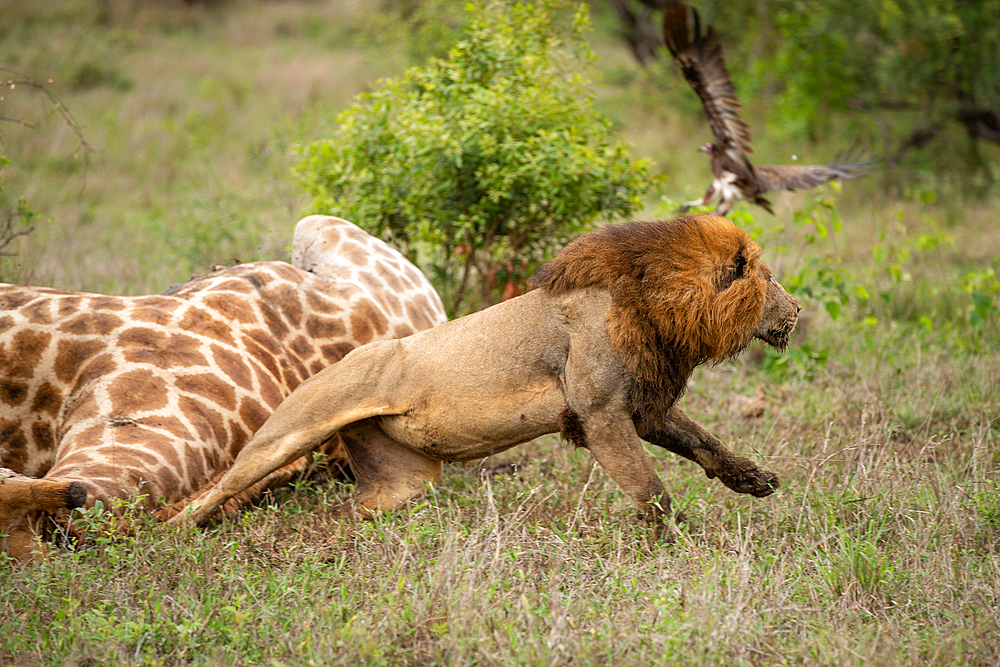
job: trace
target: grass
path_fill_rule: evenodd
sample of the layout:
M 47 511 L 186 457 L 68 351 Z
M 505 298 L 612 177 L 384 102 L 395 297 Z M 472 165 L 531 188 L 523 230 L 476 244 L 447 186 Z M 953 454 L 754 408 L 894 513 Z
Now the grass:
M 209 530 L 179 532 L 142 524 L 134 537 L 110 538 L 94 531 L 76 550 L 55 550 L 34 568 L 0 562 L 0 665 L 616 664 L 997 665 L 1000 661 L 1000 343 L 998 291 L 988 272 L 1000 273 L 1000 197 L 964 198 L 953 174 L 900 174 L 847 184 L 835 201 L 841 229 L 818 235 L 825 215 L 815 192 L 775 197 L 777 217 L 759 213 L 739 221 L 759 235 L 768 262 L 804 303 L 803 320 L 789 353 L 777 359 L 755 346 L 737 361 L 699 369 L 681 406 L 735 450 L 780 473 L 784 488 L 763 501 L 736 495 L 671 454 L 649 450 L 685 521 L 670 543 L 653 543 L 618 488 L 585 452 L 546 437 L 483 463 L 519 462 L 520 473 L 483 478 L 476 465 L 448 465 L 442 483 L 407 509 L 368 523 L 342 524 L 326 511 L 349 493 L 348 486 L 307 483 L 277 491 L 259 508 Z M 4 195 L 22 195 L 45 216 L 1 266 L 5 280 L 114 293 L 154 293 L 229 259 L 285 258 L 301 202 L 289 174 L 292 141 L 322 136 L 328 116 L 381 75 L 399 71 L 396 56 L 360 47 L 359 3 L 249 2 L 187 7 L 168 3 L 88 2 L 35 3 L 11 0 L 0 23 L 0 63 L 54 84 L 96 149 L 85 168 L 72 133 L 25 91 L 5 91 L 4 115 L 20 115 L 40 124 L 33 132 L 5 125 L 3 151 L 14 162 L 3 174 Z M 708 181 L 707 160 L 693 151 L 708 135 L 700 120 L 635 72 L 613 40 L 600 31 L 593 36 L 609 81 L 598 101 L 642 154 L 655 158 L 668 178 L 658 189 L 676 200 L 693 198 Z M 762 163 L 804 148 L 762 141 L 766 131 L 752 101 L 747 108 Z M 837 152 L 841 138 L 832 136 L 803 156 L 819 161 Z M 745 418 L 749 400 L 757 400 L 762 416 Z M 813 211 L 813 222 L 795 222 L 796 212 Z M 643 217 L 660 216 L 655 195 Z

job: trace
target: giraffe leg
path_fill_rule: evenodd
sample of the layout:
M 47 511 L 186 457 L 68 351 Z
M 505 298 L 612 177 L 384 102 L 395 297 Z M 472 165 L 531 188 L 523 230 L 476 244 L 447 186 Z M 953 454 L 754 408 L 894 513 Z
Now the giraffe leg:
M 440 482 L 443 466 L 441 461 L 428 458 L 408 448 L 387 436 L 380 427 L 376 419 L 365 419 L 341 429 L 340 434 L 347 448 L 351 467 L 356 479 L 355 495 L 352 501 L 355 510 L 363 516 L 379 511 L 392 511 L 426 490 L 426 485 Z

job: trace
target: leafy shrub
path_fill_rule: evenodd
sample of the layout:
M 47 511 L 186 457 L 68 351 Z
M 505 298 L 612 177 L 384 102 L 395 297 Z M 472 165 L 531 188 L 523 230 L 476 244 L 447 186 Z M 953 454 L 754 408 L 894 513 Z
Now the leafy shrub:
M 593 54 L 582 37 L 590 22 L 585 4 L 570 12 L 557 0 L 522 3 L 498 0 L 471 7 L 473 16 L 463 36 L 444 59 L 433 59 L 395 79 L 385 80 L 340 115 L 334 136 L 306 146 L 296 175 L 312 199 L 309 211 L 342 215 L 397 245 L 422 265 L 454 312 L 495 302 L 503 291 L 517 293 L 526 277 L 556 249 L 600 217 L 625 216 L 637 208 L 648 185 L 647 162 L 630 160 L 626 144 L 611 137 L 611 123 L 592 110 Z M 470 293 L 478 280 L 478 294 Z

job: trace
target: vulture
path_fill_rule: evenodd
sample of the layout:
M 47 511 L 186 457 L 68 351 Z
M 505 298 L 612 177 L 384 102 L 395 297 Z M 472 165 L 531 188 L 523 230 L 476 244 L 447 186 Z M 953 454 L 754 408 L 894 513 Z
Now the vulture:
M 863 161 L 864 150 L 852 158 L 852 149 L 828 165 L 797 165 L 753 166 L 747 156 L 752 150 L 749 128 L 738 116 L 739 102 L 723 59 L 722 49 L 710 25 L 703 35 L 697 11 L 678 0 L 671 0 L 665 8 L 663 29 L 666 45 L 685 78 L 701 99 L 716 141 L 698 148 L 710 156 L 714 179 L 702 199 L 686 203 L 680 210 L 684 211 L 695 205 L 709 206 L 717 197 L 720 201 L 715 212 L 721 215 L 729 215 L 738 200 L 743 199 L 763 207 L 773 215 L 771 204 L 763 195 L 770 190 L 792 190 L 810 188 L 835 179 L 849 180 L 862 175 L 876 164 L 877 160 Z

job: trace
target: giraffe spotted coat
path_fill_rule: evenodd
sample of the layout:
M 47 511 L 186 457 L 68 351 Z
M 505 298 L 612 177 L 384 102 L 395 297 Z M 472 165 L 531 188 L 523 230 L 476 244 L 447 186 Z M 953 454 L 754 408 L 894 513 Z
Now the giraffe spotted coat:
M 440 299 L 426 278 L 398 252 L 346 221 L 326 216 L 309 216 L 295 226 L 292 265 L 281 262 L 258 262 L 221 268 L 154 296 L 118 297 L 0 284 L 0 550 L 25 558 L 40 518 L 46 513 L 101 501 L 110 508 L 116 499 L 143 496 L 149 509 L 165 508 L 205 489 L 222 474 L 257 428 L 299 383 L 368 341 L 402 337 L 446 321 Z M 304 457 L 274 474 L 230 506 L 231 511 L 265 488 L 288 479 L 309 465 Z M 347 464 L 338 438 L 324 447 L 332 466 Z

